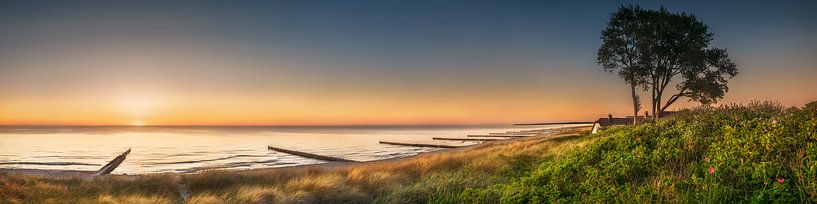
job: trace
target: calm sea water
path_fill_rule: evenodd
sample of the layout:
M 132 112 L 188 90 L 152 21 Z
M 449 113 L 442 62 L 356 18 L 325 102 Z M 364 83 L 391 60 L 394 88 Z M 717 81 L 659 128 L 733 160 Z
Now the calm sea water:
M 267 145 L 362 161 L 369 161 L 408 156 L 438 149 L 399 146 L 379 144 L 379 140 L 427 142 L 462 145 L 473 144 L 477 142 L 435 141 L 431 137 L 464 137 L 469 134 L 485 134 L 493 132 L 564 127 L 574 125 L 547 125 L 543 126 L 477 126 L 389 127 L 385 126 L 367 127 L 356 126 L 336 127 L 0 127 L 0 168 L 79 170 L 97 170 L 110 160 L 129 148 L 133 149 L 127 159 L 112 173 L 117 174 L 137 174 L 167 172 L 194 172 L 206 169 L 246 169 L 289 166 L 322 163 L 321 161 L 267 150 Z

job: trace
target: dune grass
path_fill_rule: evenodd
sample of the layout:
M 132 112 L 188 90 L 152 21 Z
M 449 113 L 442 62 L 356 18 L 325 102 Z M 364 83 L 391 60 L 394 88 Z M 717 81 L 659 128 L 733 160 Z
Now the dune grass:
M 133 179 L 121 177 L 107 177 L 93 180 L 82 178 L 54 178 L 17 174 L 0 173 L 0 203 L 171 203 L 178 202 L 175 184 L 178 180 L 174 176 L 166 175 L 159 175 L 140 177 Z

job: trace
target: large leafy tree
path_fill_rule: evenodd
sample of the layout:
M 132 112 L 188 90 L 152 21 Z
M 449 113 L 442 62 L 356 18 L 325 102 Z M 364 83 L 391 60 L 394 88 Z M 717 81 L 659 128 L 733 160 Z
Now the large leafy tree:
M 711 46 L 713 35 L 705 24 L 692 15 L 684 13 L 671 13 L 663 7 L 657 10 L 643 9 L 637 6 L 627 6 L 619 9 L 612 17 L 608 26 L 602 33 L 603 45 L 599 50 L 598 61 L 607 71 L 619 70 L 619 75 L 629 74 L 625 80 L 631 87 L 638 86 L 651 92 L 651 109 L 656 119 L 664 111 L 679 99 L 685 97 L 692 101 L 696 101 L 703 104 L 715 103 L 723 97 L 728 90 L 727 81 L 738 74 L 736 66 L 729 58 L 726 50 Z M 681 80 L 674 85 L 678 92 L 671 95 L 667 101 L 662 105 L 664 93 L 669 85 L 673 84 L 673 80 Z M 628 60 L 627 66 L 621 63 L 622 59 Z M 616 32 L 616 30 L 627 30 L 627 32 Z

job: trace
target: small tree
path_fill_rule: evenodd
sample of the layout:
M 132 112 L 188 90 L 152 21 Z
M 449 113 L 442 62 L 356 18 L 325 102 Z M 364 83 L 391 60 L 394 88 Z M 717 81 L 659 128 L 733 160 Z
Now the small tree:
M 684 13 L 677 14 L 670 12 L 663 7 L 657 10 L 646 10 L 636 6 L 621 7 L 613 16 L 608 26 L 602 34 L 604 42 L 599 52 L 599 62 L 609 71 L 608 65 L 618 65 L 622 59 L 629 60 L 627 70 L 620 68 L 624 72 L 633 74 L 627 82 L 634 81 L 645 90 L 651 90 L 651 98 L 653 117 L 657 119 L 668 107 L 682 97 L 704 104 L 714 103 L 721 99 L 728 90 L 727 80 L 737 75 L 736 65 L 729 60 L 726 50 L 710 46 L 714 34 L 708 32 L 708 27 L 694 16 Z M 682 79 L 676 86 L 678 92 L 672 95 L 662 107 L 663 93 L 673 80 L 678 78 Z M 619 30 L 616 25 L 625 25 L 631 31 L 625 32 L 608 32 L 608 30 Z M 629 56 L 638 56 L 634 60 Z M 617 21 L 626 21 L 621 24 Z M 629 50 L 624 52 L 616 50 Z

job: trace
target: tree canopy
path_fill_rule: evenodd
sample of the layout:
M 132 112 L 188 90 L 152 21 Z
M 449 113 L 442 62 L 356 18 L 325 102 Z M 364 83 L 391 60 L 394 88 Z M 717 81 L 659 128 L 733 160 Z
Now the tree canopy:
M 602 34 L 603 43 L 598 52 L 597 62 L 608 72 L 618 71 L 619 76 L 632 86 L 636 86 L 651 92 L 652 111 L 656 117 L 683 96 L 702 104 L 711 104 L 721 100 L 728 90 L 727 81 L 738 74 L 737 67 L 729 58 L 726 50 L 711 45 L 714 34 L 708 31 L 708 27 L 693 15 L 684 13 L 673 13 L 662 7 L 656 10 L 646 9 L 636 6 L 622 6 L 613 14 Z M 681 80 L 674 84 L 678 92 L 671 95 L 662 107 L 663 93 L 674 80 Z

